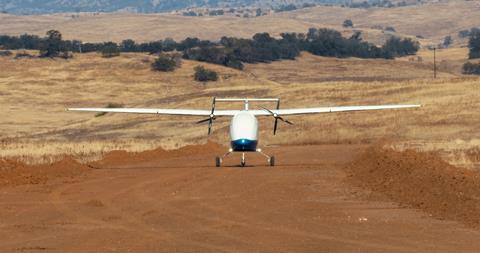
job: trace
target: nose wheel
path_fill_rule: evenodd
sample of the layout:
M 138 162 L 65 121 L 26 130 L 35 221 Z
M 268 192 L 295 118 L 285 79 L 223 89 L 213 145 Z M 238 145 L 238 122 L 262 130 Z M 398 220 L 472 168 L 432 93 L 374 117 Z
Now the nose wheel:
M 241 164 L 241 167 L 245 167 L 246 163 L 245 158 L 245 153 L 242 152 L 241 162 L 240 166 Z

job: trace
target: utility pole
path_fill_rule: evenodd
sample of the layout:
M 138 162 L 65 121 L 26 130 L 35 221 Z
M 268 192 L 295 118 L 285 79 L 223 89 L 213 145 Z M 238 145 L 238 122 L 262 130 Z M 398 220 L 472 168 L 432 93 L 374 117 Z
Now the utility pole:
M 433 48 L 434 54 L 434 79 L 436 78 L 437 74 L 436 75 L 437 70 L 436 65 L 436 47 Z

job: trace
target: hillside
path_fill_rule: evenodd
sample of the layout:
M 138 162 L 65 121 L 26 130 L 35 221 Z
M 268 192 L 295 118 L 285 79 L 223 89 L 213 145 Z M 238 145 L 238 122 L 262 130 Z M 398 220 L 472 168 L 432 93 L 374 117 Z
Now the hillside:
M 246 18 L 234 16 L 219 16 L 187 17 L 176 14 L 162 14 L 102 13 L 98 14 L 88 13 L 82 13 L 78 16 L 69 14 L 41 15 L 33 16 L 17 16 L 5 14 L 0 14 L 0 34 L 20 35 L 26 32 L 43 36 L 49 29 L 59 29 L 67 39 L 77 39 L 92 42 L 114 41 L 119 42 L 124 39 L 129 38 L 139 41 L 151 41 L 169 37 L 179 40 L 189 37 L 198 37 L 204 39 L 217 40 L 223 36 L 250 37 L 257 32 L 268 32 L 277 36 L 283 32 L 305 32 L 311 27 L 325 27 L 337 29 L 349 35 L 355 30 L 360 30 L 364 39 L 381 45 L 392 34 L 412 37 L 421 36 L 425 39 L 420 39 L 423 45 L 436 44 L 442 42 L 445 36 L 450 35 L 454 38 L 454 45 L 465 45 L 466 41 L 458 37 L 458 32 L 467 29 L 477 26 L 480 19 L 480 3 L 476 1 L 444 1 L 434 3 L 396 8 L 372 8 L 366 9 L 326 6 L 307 8 L 289 12 L 275 13 L 266 16 Z M 343 28 L 342 24 L 345 19 L 351 19 L 355 26 L 353 30 Z M 397 33 L 383 31 L 388 26 L 392 26 Z
M 13 1 L 7 0 L 2 0 L 0 3 L 0 10 L 17 14 L 38 14 L 68 12 L 115 12 L 122 11 L 148 13 L 163 12 L 187 8 L 196 7 L 208 8 L 215 7 L 238 7 L 242 6 L 259 7 L 270 7 L 288 4 L 292 4 L 301 5 L 305 3 L 310 3 L 313 1 L 299 0 L 218 0 L 214 1 L 202 0 L 139 0 L 134 1 L 130 0 L 100 0 L 90 1 L 82 0 L 78 1 L 72 0 L 46 0 L 33 2 L 28 0 L 17 0 Z M 313 2 L 320 3 L 338 4 L 344 2 L 340 0 L 317 0 Z
M 150 70 L 150 63 L 155 58 L 142 54 L 124 54 L 118 58 L 106 59 L 96 54 L 81 54 L 68 61 L 57 59 L 26 59 L 16 60 L 10 57 L 0 57 L 0 106 L 7 109 L 0 111 L 0 117 L 4 119 L 0 124 L 2 155 L 23 154 L 27 157 L 41 157 L 45 154 L 75 153 L 83 158 L 113 149 L 142 150 L 158 146 L 172 148 L 206 141 L 206 125 L 195 124 L 197 119 L 185 117 L 161 117 L 145 115 L 109 115 L 95 118 L 94 114 L 65 112 L 64 107 L 102 107 L 110 103 L 119 103 L 129 107 L 190 108 L 209 108 L 212 97 L 281 97 L 283 107 L 294 107 L 377 104 L 422 103 L 424 107 L 418 110 L 406 110 L 386 112 L 337 114 L 328 114 L 305 117 L 288 117 L 296 124 L 292 126 L 281 125 L 277 136 L 272 136 L 272 120 L 267 118 L 260 119 L 262 144 L 355 143 L 373 142 L 383 139 L 391 140 L 395 143 L 436 143 L 437 148 L 451 147 L 451 143 L 457 140 L 475 141 L 477 129 L 480 125 L 475 108 L 480 107 L 480 100 L 476 94 L 479 78 L 468 78 L 440 71 L 438 80 L 432 80 L 429 62 L 421 62 L 323 58 L 306 54 L 294 61 L 282 61 L 269 64 L 249 64 L 244 72 L 216 65 L 203 64 L 219 72 L 221 81 L 205 84 L 193 82 L 193 67 L 202 63 L 191 61 L 184 61 L 181 68 L 172 73 L 155 73 Z M 228 119 L 221 118 L 214 123 L 214 134 L 209 138 L 220 142 L 227 141 L 227 131 Z M 233 105 L 222 108 L 239 108 Z

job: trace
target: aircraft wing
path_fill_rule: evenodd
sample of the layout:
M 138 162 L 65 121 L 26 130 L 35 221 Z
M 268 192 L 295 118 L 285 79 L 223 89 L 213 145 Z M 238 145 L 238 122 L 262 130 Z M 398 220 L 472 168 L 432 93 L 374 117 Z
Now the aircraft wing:
M 210 116 L 211 112 L 210 110 L 203 110 L 181 109 L 157 109 L 135 108 L 68 108 L 67 111 L 72 111 L 95 112 L 118 113 L 126 113 L 149 114 L 172 115 L 199 116 Z M 214 115 L 217 116 L 232 116 L 239 111 L 237 110 L 215 110 Z
M 354 111 L 359 111 L 380 110 L 391 109 L 412 108 L 416 108 L 422 105 L 373 105 L 371 106 L 351 106 L 329 107 L 306 108 L 288 109 L 270 110 L 270 111 L 279 115 L 279 116 L 290 115 L 312 114 L 317 113 L 345 112 Z M 268 116 L 272 114 L 266 110 L 253 110 L 251 111 L 254 115 L 261 116 Z
M 377 105 L 373 106 L 351 106 L 329 107 L 306 108 L 269 110 L 272 112 L 282 116 L 285 115 L 299 115 L 303 114 L 326 113 L 337 112 L 360 111 L 377 110 L 392 109 L 411 108 L 420 107 L 420 105 Z M 127 113 L 148 114 L 171 115 L 198 116 L 210 116 L 211 110 L 174 109 L 157 109 L 135 108 L 68 108 L 67 111 L 101 112 L 112 113 Z M 214 116 L 233 116 L 241 110 L 214 110 Z M 250 110 L 248 111 L 257 116 L 269 116 L 272 114 L 266 110 Z

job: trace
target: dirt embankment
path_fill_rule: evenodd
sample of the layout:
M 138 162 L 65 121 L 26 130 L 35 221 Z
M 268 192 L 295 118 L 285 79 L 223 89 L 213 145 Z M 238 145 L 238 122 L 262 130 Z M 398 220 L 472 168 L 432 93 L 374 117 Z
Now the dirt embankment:
M 106 153 L 101 160 L 85 164 L 80 163 L 70 156 L 66 156 L 61 160 L 53 163 L 36 165 L 30 165 L 14 160 L 0 159 L 0 187 L 7 186 L 14 186 L 28 184 L 40 184 L 45 183 L 49 180 L 56 178 L 73 177 L 80 175 L 94 168 L 101 168 L 141 162 L 158 160 L 177 157 L 188 157 L 189 155 L 203 153 L 222 153 L 225 149 L 217 143 L 209 142 L 202 145 L 196 145 L 186 146 L 176 150 L 165 150 L 161 148 L 141 152 L 113 151 Z
M 353 184 L 383 195 L 395 202 L 411 207 L 421 209 L 438 218 L 458 221 L 474 227 L 480 227 L 480 172 L 455 167 L 445 162 L 436 153 L 421 153 L 411 150 L 400 152 L 376 147 L 372 147 L 347 166 L 348 180 Z
M 88 166 L 75 161 L 72 157 L 67 156 L 59 161 L 49 164 L 33 165 L 29 165 L 13 160 L 0 160 L 0 187 L 7 186 L 14 186 L 26 184 L 41 184 L 55 178 L 64 177 L 74 177 L 84 173 L 90 169 Z

